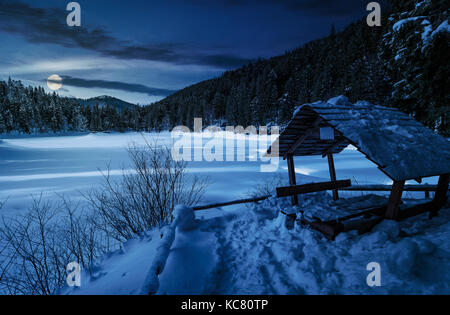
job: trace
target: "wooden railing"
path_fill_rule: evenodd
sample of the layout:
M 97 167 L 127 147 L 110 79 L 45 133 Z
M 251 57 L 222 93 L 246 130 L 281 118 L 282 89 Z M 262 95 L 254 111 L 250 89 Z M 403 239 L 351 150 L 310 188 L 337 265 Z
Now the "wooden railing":
M 316 183 L 295 186 L 281 187 L 277 189 L 277 197 L 282 197 L 289 196 L 293 194 L 302 194 L 312 192 L 337 189 L 343 191 L 392 191 L 392 185 L 357 185 L 348 187 L 351 181 L 347 180 L 334 182 Z M 272 197 L 270 194 L 265 196 L 237 200 L 201 206 L 192 207 L 194 211 L 206 210 L 214 208 L 247 203 L 254 203 L 265 200 Z M 406 185 L 403 191 L 418 192 L 425 192 L 425 197 L 429 199 L 429 193 L 437 190 L 437 185 Z
M 389 185 L 357 185 L 355 186 L 348 187 L 342 188 L 338 188 L 339 190 L 344 191 L 369 191 L 367 192 L 374 191 L 391 191 L 393 186 Z M 437 188 L 437 185 L 405 185 L 403 191 L 416 192 L 425 192 L 425 198 L 429 198 L 430 196 L 430 192 L 436 192 Z
M 204 210 L 221 207 L 239 204 L 248 203 L 253 203 L 265 200 L 271 197 L 271 195 L 267 195 L 265 196 L 238 200 L 221 203 L 214 204 L 210 205 L 200 206 L 193 207 L 194 212 L 195 211 Z

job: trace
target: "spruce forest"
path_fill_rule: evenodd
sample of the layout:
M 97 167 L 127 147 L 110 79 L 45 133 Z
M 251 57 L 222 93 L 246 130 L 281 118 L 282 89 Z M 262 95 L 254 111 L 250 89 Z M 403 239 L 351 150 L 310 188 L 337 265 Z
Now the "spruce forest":
M 45 93 L 43 88 L 24 87 L 20 81 L 0 82 L 0 133 L 18 132 L 31 133 L 78 131 L 152 131 L 169 130 L 178 124 L 192 127 L 194 117 L 202 117 L 205 125 L 282 125 L 288 122 L 295 107 L 304 103 L 328 99 L 337 95 L 346 95 L 351 101 L 366 100 L 376 104 L 398 108 L 442 135 L 450 137 L 450 105 L 448 84 L 450 55 L 449 44 L 448 5 L 444 0 L 426 0 L 419 2 L 412 0 L 390 0 L 390 8 L 384 8 L 382 27 L 368 27 L 365 19 L 350 25 L 339 33 L 332 29 L 328 37 L 308 43 L 297 49 L 280 56 L 250 63 L 239 69 L 225 72 L 221 77 L 205 81 L 186 88 L 158 102 L 145 106 L 116 107 L 112 104 L 87 106 L 80 100 L 67 98 Z

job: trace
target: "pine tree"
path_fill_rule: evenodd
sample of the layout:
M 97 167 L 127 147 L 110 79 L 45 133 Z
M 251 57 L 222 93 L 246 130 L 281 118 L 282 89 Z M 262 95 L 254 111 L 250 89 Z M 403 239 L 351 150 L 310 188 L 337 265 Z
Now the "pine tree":
M 387 69 L 392 80 L 393 91 L 391 100 L 393 105 L 412 115 L 418 120 L 445 135 L 450 135 L 450 126 L 448 122 L 449 103 L 448 84 L 449 70 L 448 66 L 442 66 L 442 62 L 450 59 L 449 48 L 449 31 L 438 32 L 439 25 L 448 21 L 448 9 L 444 1 L 423 0 L 418 6 L 414 1 L 396 1 L 393 6 L 400 12 L 390 15 L 388 27 L 389 31 L 383 39 L 383 50 L 381 55 L 386 62 Z
M 2 114 L 0 112 L 0 134 L 8 132 L 7 131 L 6 124 Z

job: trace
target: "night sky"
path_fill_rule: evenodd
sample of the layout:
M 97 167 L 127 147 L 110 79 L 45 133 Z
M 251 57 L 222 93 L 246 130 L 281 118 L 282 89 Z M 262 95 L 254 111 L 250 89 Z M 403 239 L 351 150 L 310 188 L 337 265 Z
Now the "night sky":
M 282 54 L 312 40 L 328 35 L 333 24 L 337 31 L 367 14 L 366 8 L 368 0 L 149 0 L 79 0 L 82 12 L 82 27 L 68 27 L 66 23 L 68 0 L 0 0 L 0 81 L 9 77 L 22 80 L 25 85 L 41 85 L 47 89 L 46 78 L 53 74 L 57 74 L 64 78 L 64 87 L 57 92 L 62 95 L 85 98 L 107 94 L 135 103 L 147 104 L 160 99 L 174 91 L 203 80 L 218 76 L 226 70 L 233 69 L 259 57 L 266 58 Z

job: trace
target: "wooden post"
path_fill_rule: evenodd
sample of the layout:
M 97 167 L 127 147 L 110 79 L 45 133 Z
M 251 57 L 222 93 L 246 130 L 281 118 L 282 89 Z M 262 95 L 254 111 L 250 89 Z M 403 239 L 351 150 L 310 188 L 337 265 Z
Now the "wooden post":
M 333 154 L 331 153 L 329 153 L 327 154 L 328 158 L 328 162 L 330 175 L 331 181 L 336 181 L 336 173 L 334 163 Z M 339 197 L 338 190 L 336 189 L 334 190 L 333 191 L 333 198 L 335 201 L 339 199 Z
M 294 164 L 293 155 L 291 154 L 290 153 L 287 157 L 288 170 L 289 174 L 289 182 L 291 186 L 296 186 L 296 178 Z M 298 205 L 298 197 L 299 196 L 296 195 L 292 196 L 292 205 Z
M 399 206 L 401 202 L 401 199 L 405 183 L 405 181 L 394 181 L 389 199 L 387 208 L 386 213 L 386 218 L 393 220 L 395 220 L 398 218 L 399 210 Z
M 435 193 L 433 201 L 433 206 L 430 212 L 430 218 L 431 218 L 438 215 L 438 211 L 442 208 L 447 200 L 447 195 L 450 179 L 450 174 L 444 174 L 439 177 L 439 179 L 436 192 Z

